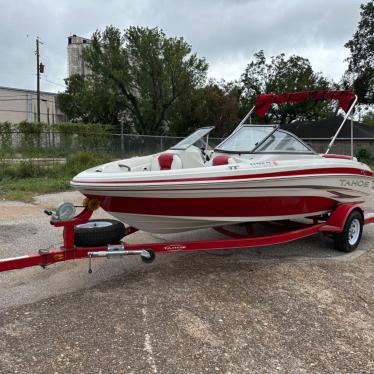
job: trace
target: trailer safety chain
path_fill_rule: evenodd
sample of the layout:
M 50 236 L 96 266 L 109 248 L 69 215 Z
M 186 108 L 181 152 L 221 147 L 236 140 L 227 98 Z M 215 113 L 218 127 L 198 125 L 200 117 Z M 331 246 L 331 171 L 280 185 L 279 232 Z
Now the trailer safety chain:
M 90 275 L 92 272 L 92 256 L 90 252 L 88 255 L 89 259 L 89 263 L 88 272 Z

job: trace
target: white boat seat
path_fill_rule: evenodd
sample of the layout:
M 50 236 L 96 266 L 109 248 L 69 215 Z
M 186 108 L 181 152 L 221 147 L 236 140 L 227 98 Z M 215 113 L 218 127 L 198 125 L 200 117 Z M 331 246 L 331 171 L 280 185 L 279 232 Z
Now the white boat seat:
M 152 171 L 161 170 L 181 169 L 182 167 L 182 162 L 181 158 L 177 155 L 169 152 L 165 153 L 162 153 L 154 157 L 152 161 L 151 168 Z

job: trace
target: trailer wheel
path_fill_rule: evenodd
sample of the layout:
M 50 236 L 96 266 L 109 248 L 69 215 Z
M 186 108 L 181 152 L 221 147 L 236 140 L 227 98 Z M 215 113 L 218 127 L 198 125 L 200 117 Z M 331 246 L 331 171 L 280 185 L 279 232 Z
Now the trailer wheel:
M 350 214 L 347 219 L 343 230 L 341 233 L 337 233 L 334 235 L 335 247 L 339 250 L 345 252 L 351 252 L 355 250 L 358 246 L 361 239 L 364 221 L 362 213 L 357 210 L 353 210 Z
M 82 247 L 93 247 L 106 245 L 118 243 L 125 235 L 125 227 L 123 223 L 119 221 L 115 220 L 105 219 L 94 219 L 96 220 L 91 220 L 84 224 L 76 225 L 74 229 L 75 233 L 75 245 Z

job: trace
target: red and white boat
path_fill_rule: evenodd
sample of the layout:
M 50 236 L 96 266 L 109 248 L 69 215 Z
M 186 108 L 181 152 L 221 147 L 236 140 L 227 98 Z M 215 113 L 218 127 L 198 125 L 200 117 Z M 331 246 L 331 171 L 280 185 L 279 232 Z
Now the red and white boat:
M 201 128 L 165 152 L 111 162 L 86 170 L 74 177 L 70 184 L 90 199 L 98 200 L 102 208 L 118 219 L 138 229 L 155 233 L 172 233 L 237 223 L 280 220 L 319 216 L 332 211 L 341 203 L 364 203 L 372 187 L 373 173 L 369 167 L 351 156 L 329 154 L 330 148 L 358 99 L 351 91 L 313 91 L 279 95 L 259 95 L 256 104 L 233 133 L 214 149 L 209 148 L 208 139 L 213 127 Z M 332 140 L 325 154 L 319 154 L 293 134 L 283 130 L 277 125 L 253 125 L 244 123 L 253 111 L 262 117 L 273 103 L 300 102 L 309 99 L 337 99 L 346 114 L 342 123 Z

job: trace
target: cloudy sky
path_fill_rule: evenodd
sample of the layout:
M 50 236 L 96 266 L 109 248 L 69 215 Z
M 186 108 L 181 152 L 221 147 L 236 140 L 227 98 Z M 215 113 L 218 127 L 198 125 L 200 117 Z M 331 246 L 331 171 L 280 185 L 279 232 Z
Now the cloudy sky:
M 39 36 L 44 43 L 41 47 L 41 60 L 47 67 L 41 83 L 41 89 L 56 92 L 64 89 L 64 79 L 67 74 L 67 36 L 73 34 L 89 38 L 96 29 L 102 29 L 111 24 L 123 29 L 131 25 L 158 26 L 171 36 L 183 36 L 192 46 L 194 51 L 206 58 L 210 65 L 209 75 L 217 79 L 234 80 L 239 78 L 254 52 L 263 49 L 268 57 L 284 52 L 288 55 L 297 54 L 309 58 L 315 70 L 320 71 L 327 77 L 338 80 L 346 68 L 344 60 L 348 54 L 343 44 L 350 39 L 356 28 L 359 19 L 360 5 L 365 0 L 179 0 L 62 0 L 56 1 L 38 0 L 0 0 L 1 17 L 0 28 L 0 48 L 1 52 L 0 67 L 0 86 L 34 89 L 36 84 L 35 69 L 35 37 Z

